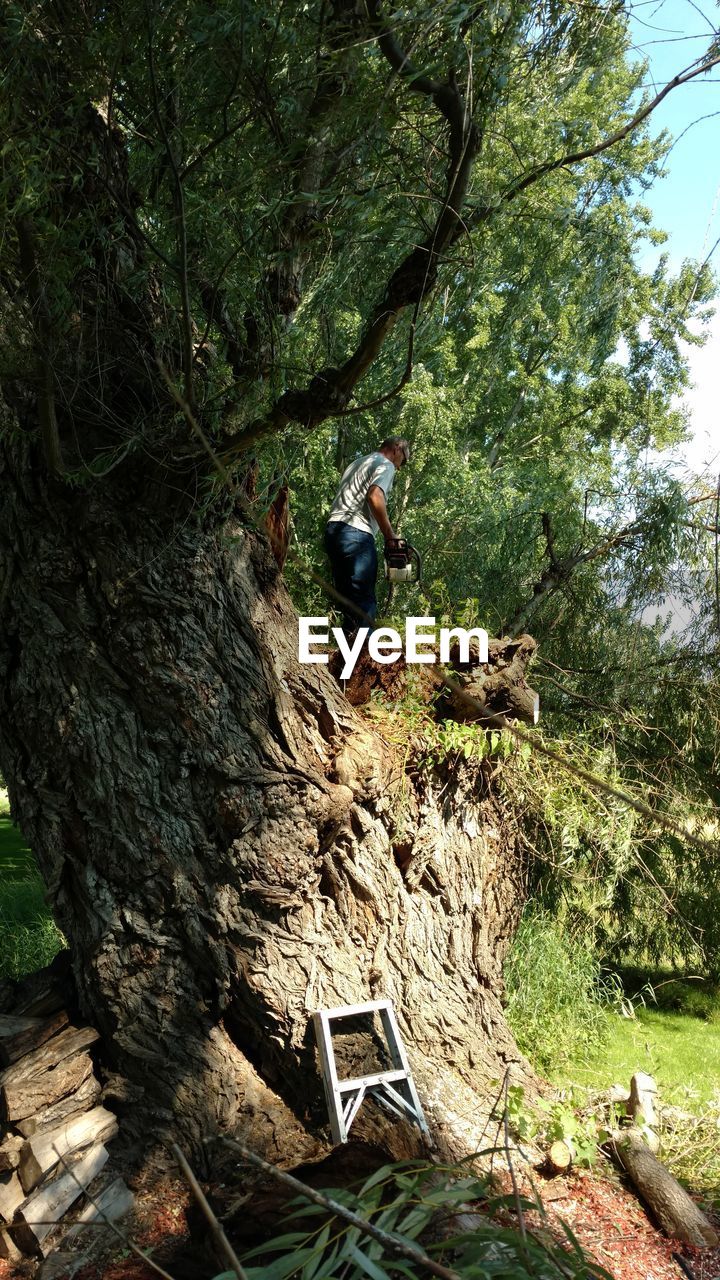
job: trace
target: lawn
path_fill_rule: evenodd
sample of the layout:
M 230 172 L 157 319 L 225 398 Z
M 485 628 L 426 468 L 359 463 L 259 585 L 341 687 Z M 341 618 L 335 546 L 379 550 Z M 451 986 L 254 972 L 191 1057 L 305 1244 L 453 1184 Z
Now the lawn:
M 12 822 L 9 816 L 0 816 L 0 881 L 4 884 L 9 880 L 25 876 L 33 866 L 32 855 L 21 832 Z
M 639 1007 L 634 1018 L 627 1018 L 616 1012 L 608 1012 L 608 1034 L 605 1042 L 580 1059 L 565 1065 L 562 1071 L 563 1083 L 569 1078 L 582 1085 L 604 1090 L 614 1083 L 628 1086 L 632 1074 L 640 1069 L 656 1078 L 662 1100 L 692 1109 L 692 1103 L 707 1103 L 720 1096 L 720 1008 L 715 1018 L 698 1017 L 687 1013 L 649 1007 Z
M 64 944 L 64 939 L 52 920 L 45 901 L 44 888 L 37 872 L 32 854 L 21 832 L 12 822 L 2 806 L 0 810 L 0 977 L 18 977 L 25 973 L 32 972 L 48 963 Z

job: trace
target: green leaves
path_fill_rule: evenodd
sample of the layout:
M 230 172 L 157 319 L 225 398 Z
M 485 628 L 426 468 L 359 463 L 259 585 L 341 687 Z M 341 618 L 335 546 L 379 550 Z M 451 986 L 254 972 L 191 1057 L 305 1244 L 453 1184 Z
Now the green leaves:
M 530 1275 L 539 1280 L 581 1280 L 588 1275 L 588 1262 L 575 1242 L 569 1251 L 556 1245 L 548 1231 L 541 1241 L 508 1225 L 500 1228 L 489 1213 L 502 1211 L 506 1224 L 519 1209 L 513 1198 L 495 1195 L 485 1177 L 469 1176 L 466 1165 L 448 1166 L 404 1162 L 384 1167 L 370 1177 L 357 1193 L 333 1190 L 324 1193 L 349 1208 L 387 1237 L 380 1241 L 358 1226 L 350 1226 L 339 1217 L 332 1217 L 316 1230 L 283 1234 L 249 1253 L 241 1262 L 250 1280 L 322 1280 L 390 1280 L 397 1276 L 412 1280 L 420 1280 L 430 1272 L 425 1259 L 437 1260 L 463 1280 L 526 1280 Z M 447 1232 L 447 1226 L 456 1211 L 471 1208 L 476 1216 L 473 1232 Z M 293 1209 L 292 1220 L 314 1222 L 319 1214 L 327 1218 L 327 1211 L 317 1204 L 299 1204 Z M 532 1209 L 543 1215 L 542 1204 L 528 1201 L 521 1204 L 521 1211 Z M 431 1228 L 429 1241 L 424 1244 L 417 1241 Z M 262 1266 L 246 1266 L 262 1256 Z M 593 1276 L 604 1277 L 602 1270 L 593 1268 Z

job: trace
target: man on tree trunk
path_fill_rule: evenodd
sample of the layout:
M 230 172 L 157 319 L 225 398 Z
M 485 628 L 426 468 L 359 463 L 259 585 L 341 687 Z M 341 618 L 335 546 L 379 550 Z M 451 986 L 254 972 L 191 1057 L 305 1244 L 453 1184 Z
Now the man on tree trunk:
M 377 555 L 374 536 L 380 531 L 387 546 L 398 540 L 389 518 L 386 503 L 393 484 L 396 469 L 405 466 L 411 457 L 408 441 L 401 437 L 387 437 L 377 451 L 357 459 L 346 468 L 330 512 L 325 533 L 325 547 L 332 570 L 333 585 L 344 601 L 356 608 L 344 610 L 343 629 L 349 637 L 366 618 L 374 622 L 377 612 L 375 588 L 377 573 Z

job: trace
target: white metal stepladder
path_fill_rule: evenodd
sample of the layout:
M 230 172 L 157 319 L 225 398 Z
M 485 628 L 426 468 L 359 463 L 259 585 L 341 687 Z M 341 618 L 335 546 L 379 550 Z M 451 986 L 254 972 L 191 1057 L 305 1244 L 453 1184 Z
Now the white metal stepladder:
M 392 1005 L 389 1000 L 378 1000 L 352 1006 L 343 1006 L 312 1014 L 333 1141 L 337 1145 L 346 1142 L 350 1128 L 365 1097 L 370 1094 L 395 1114 L 409 1118 L 417 1124 L 424 1136 L 430 1137 L 429 1131 L 414 1083 L 409 1063 Z M 393 1069 L 362 1077 L 339 1079 L 332 1041 L 331 1023 L 338 1020 L 375 1013 L 379 1015 Z

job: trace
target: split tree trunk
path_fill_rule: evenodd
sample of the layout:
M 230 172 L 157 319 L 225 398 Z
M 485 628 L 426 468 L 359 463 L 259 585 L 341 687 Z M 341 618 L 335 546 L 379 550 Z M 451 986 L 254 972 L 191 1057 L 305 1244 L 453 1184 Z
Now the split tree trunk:
M 136 476 L 80 494 L 48 479 L 21 444 L 6 444 L 0 459 L 0 583 L 0 763 L 16 816 L 36 854 L 56 918 L 69 939 L 83 1013 L 101 1032 L 120 1070 L 143 1091 L 132 1116 L 140 1132 L 170 1133 L 197 1148 L 203 1137 L 240 1126 L 249 1142 L 296 1157 L 317 1147 L 325 1119 L 308 1018 L 315 1009 L 387 996 L 395 1002 L 431 1124 L 445 1149 L 464 1152 L 480 1142 L 484 1086 L 508 1067 L 528 1074 L 503 1017 L 501 968 L 523 901 L 523 871 L 514 828 L 475 763 L 421 782 L 356 713 L 324 670 L 297 661 L 297 619 L 268 546 L 233 514 L 199 516 L 176 502 L 167 516 L 164 492 Z

